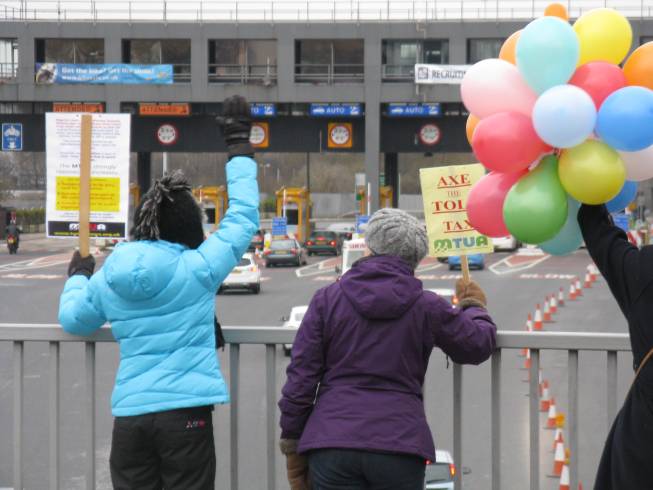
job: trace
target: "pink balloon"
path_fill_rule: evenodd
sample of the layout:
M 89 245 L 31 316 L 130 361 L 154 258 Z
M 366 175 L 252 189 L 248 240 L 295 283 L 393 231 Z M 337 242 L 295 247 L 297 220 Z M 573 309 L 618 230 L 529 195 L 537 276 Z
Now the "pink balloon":
M 472 149 L 482 164 L 490 170 L 501 172 L 515 172 L 526 168 L 544 152 L 550 151 L 551 147 L 542 141 L 535 131 L 531 118 L 517 112 L 502 112 L 490 116 L 480 121 L 475 129 L 472 141 Z
M 492 172 L 486 175 L 474 185 L 468 196 L 467 205 L 467 212 L 470 223 L 479 232 L 490 237 L 503 237 L 511 235 L 504 222 L 503 213 L 504 202 L 508 192 L 519 179 L 529 172 L 525 170 L 512 173 L 506 173 Z
M 474 64 L 466 73 L 461 84 L 461 93 L 462 99 L 469 112 L 482 119 L 496 113 L 510 111 L 519 112 L 530 117 L 537 96 L 526 83 L 515 65 L 500 59 L 487 59 Z
M 584 64 L 578 68 L 568 83 L 581 88 L 587 92 L 593 100 L 597 109 L 598 110 L 605 99 L 615 91 L 626 86 L 627 82 L 626 78 L 621 68 L 614 64 L 602 61 L 595 61 Z

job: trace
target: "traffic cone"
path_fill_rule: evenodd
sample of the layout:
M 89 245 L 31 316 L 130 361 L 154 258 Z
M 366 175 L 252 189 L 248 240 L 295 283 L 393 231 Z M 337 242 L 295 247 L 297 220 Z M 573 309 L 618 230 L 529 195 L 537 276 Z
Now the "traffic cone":
M 537 304 L 534 318 L 534 322 L 533 327 L 535 331 L 539 331 L 543 330 L 543 324 L 542 313 L 541 309 L 540 304 Z
M 572 301 L 576 300 L 577 294 L 576 296 L 576 291 L 574 282 L 572 280 L 572 282 L 569 289 L 569 300 Z
M 544 386 L 545 382 L 548 387 L 548 382 L 544 380 L 543 379 L 542 369 L 540 367 L 538 374 L 538 396 L 542 398 Z
M 550 408 L 550 401 L 551 403 L 548 385 L 548 383 L 543 387 L 543 391 L 541 396 L 540 405 L 540 412 L 548 412 Z
M 532 315 L 529 312 L 528 317 L 526 324 L 526 331 L 531 332 L 533 331 Z M 521 357 L 526 357 L 528 349 L 527 348 L 523 348 L 520 352 Z
M 524 365 L 523 369 L 528 370 L 530 370 L 531 366 L 531 356 L 530 349 L 527 349 L 527 353 L 524 361 Z
M 564 443 L 558 442 L 556 446 L 554 457 L 553 468 L 552 474 L 548 476 L 558 478 L 561 476 L 563 467 L 565 463 L 565 456 Z
M 557 423 L 557 414 L 555 402 L 555 398 L 551 396 L 550 400 L 548 414 L 545 429 L 552 430 L 556 429 Z
M 591 283 L 595 282 L 596 278 L 595 273 L 594 275 L 594 270 L 591 264 L 589 266 L 588 264 L 587 271 L 589 275 L 590 279 Z
M 570 477 L 568 464 L 566 461 L 562 468 L 560 479 L 559 490 L 570 490 Z
M 564 292 L 564 288 L 560 288 L 558 295 L 558 306 L 560 307 L 564 307 L 565 305 Z
M 589 273 L 590 272 L 586 273 L 585 278 L 584 288 L 586 288 L 587 289 L 592 287 L 592 283 L 591 278 Z
M 543 315 L 543 319 L 545 323 L 550 323 L 554 320 L 552 320 L 552 316 L 550 308 L 550 298 L 547 296 L 544 303 Z
M 577 296 L 583 296 L 581 282 L 579 278 L 576 278 L 576 284 L 575 282 L 576 292 Z
M 550 307 L 552 315 L 557 313 L 558 307 L 558 303 L 555 294 L 552 294 L 550 300 Z
M 561 428 L 556 428 L 554 439 L 552 447 L 552 452 L 556 451 L 555 450 L 555 447 L 558 442 L 564 442 L 563 433 L 563 429 Z

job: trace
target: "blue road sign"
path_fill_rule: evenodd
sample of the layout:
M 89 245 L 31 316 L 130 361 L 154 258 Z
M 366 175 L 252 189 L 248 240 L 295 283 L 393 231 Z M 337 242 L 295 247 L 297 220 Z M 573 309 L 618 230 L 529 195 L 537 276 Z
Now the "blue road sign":
M 22 151 L 23 147 L 23 128 L 21 123 L 2 123 L 2 151 Z
M 358 117 L 362 115 L 362 111 L 361 104 L 355 103 L 351 103 L 347 104 L 310 104 L 310 115 L 316 117 L 334 117 L 338 116 L 343 117 Z
M 273 217 L 272 222 L 272 236 L 287 236 L 287 217 Z
M 254 103 L 250 105 L 251 109 L 251 113 L 252 117 L 272 117 L 276 116 L 276 105 L 272 103 Z
M 442 113 L 441 103 L 390 103 L 388 106 L 387 115 L 390 117 L 440 117 Z
M 615 225 L 620 228 L 627 232 L 629 231 L 629 224 L 630 220 L 628 215 L 621 213 L 614 213 L 612 214 L 613 220 Z
M 370 217 L 369 215 L 357 215 L 356 218 L 356 233 L 358 234 L 362 234 L 365 232 L 366 226 L 369 221 Z

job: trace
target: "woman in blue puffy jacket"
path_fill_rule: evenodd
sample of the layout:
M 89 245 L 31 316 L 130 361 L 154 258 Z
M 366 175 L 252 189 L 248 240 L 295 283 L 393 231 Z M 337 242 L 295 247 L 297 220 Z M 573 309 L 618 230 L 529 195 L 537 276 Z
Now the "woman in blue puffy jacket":
M 214 328 L 215 294 L 220 284 L 239 261 L 259 225 L 259 195 L 249 134 L 251 126 L 249 104 L 241 97 L 231 97 L 224 102 L 223 130 L 230 157 L 226 170 L 229 200 L 228 210 L 217 231 L 204 241 L 201 210 L 192 196 L 188 183 L 181 172 L 165 176 L 148 191 L 135 213 L 133 241 L 119 245 L 95 275 L 93 257 L 82 258 L 76 251 L 69 268 L 69 276 L 60 300 L 59 321 L 67 332 L 86 336 L 108 321 L 119 345 L 121 358 L 112 396 L 112 412 L 115 417 L 110 462 L 112 482 L 116 490 L 173 490 L 214 489 L 215 457 L 212 424 L 213 404 L 229 402 L 229 394 L 216 357 Z

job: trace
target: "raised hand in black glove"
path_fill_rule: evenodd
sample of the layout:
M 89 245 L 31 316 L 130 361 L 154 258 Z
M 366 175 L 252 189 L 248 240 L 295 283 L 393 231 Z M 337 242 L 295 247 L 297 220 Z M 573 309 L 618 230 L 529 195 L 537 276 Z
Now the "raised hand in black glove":
M 227 98 L 223 103 L 222 115 L 216 119 L 221 126 L 227 147 L 230 159 L 235 156 L 246 156 L 253 157 L 254 151 L 249 141 L 251 128 L 251 112 L 250 105 L 244 97 L 236 95 Z
M 73 255 L 70 263 L 68 269 L 68 276 L 79 275 L 83 275 L 90 278 L 94 272 L 95 265 L 95 261 L 94 256 L 90 255 L 86 257 L 81 257 L 79 251 L 75 251 Z

